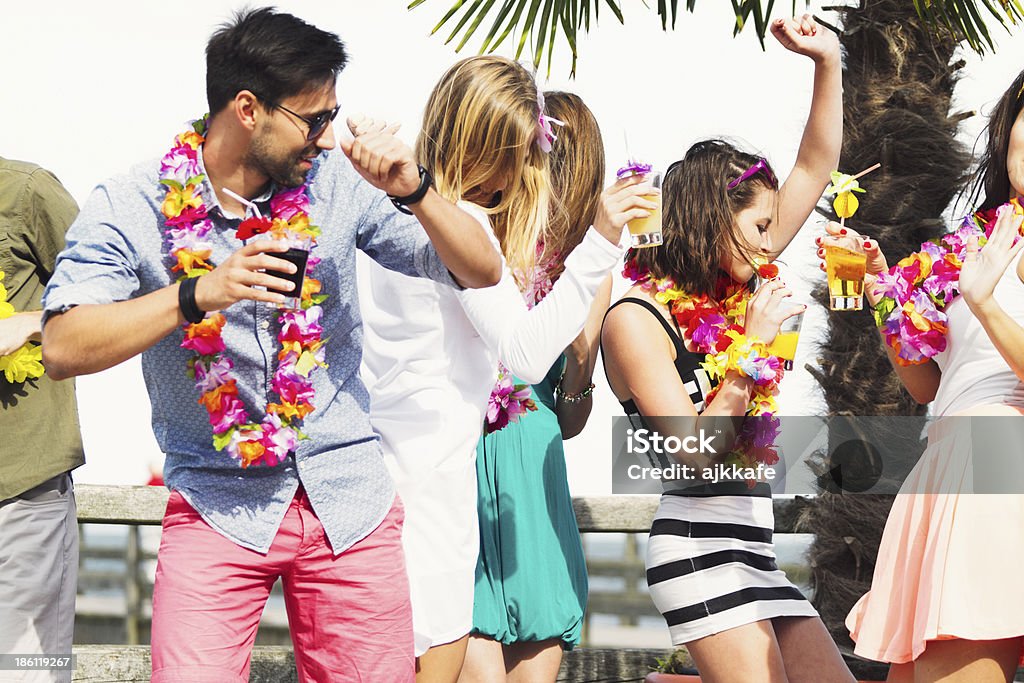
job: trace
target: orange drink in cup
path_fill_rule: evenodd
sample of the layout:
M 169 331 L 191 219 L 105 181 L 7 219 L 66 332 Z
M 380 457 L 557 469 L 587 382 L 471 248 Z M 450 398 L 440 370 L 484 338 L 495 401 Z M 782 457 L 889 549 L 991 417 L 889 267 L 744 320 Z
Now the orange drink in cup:
M 829 292 L 830 310 L 861 310 L 863 306 L 864 277 L 866 270 L 866 255 L 858 240 L 843 239 L 838 241 L 830 241 L 824 246 L 827 279 Z
M 641 195 L 647 200 L 658 205 L 647 217 L 629 221 L 627 225 L 631 238 L 631 248 L 638 248 L 654 247 L 663 244 L 662 227 L 662 199 L 660 193 Z M 646 182 L 656 189 L 661 190 L 662 177 L 661 173 L 652 172 L 652 165 L 636 162 L 631 163 L 618 171 L 616 176 L 620 179 L 638 175 L 644 176 Z
M 804 312 L 802 311 L 788 318 L 781 323 L 779 332 L 768 348 L 769 353 L 782 359 L 786 370 L 792 370 L 799 338 Z

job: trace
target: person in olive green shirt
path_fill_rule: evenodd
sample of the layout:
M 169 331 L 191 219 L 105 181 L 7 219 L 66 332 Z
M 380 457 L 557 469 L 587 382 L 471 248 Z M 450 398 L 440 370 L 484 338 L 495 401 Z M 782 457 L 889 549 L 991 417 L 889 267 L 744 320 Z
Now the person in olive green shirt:
M 70 472 L 84 462 L 73 380 L 57 382 L 44 376 L 13 383 L 0 372 L 0 654 L 71 654 L 78 561 L 78 537 L 75 504 Z M 54 176 L 34 164 L 0 158 L 0 272 L 5 273 L 1 283 L 15 314 L 0 320 L 0 356 L 9 355 L 27 342 L 40 341 L 42 293 L 51 275 L 57 255 L 64 247 L 65 233 L 78 212 L 76 203 Z M 1 672 L 5 681 L 71 681 L 71 671 L 6 671 Z

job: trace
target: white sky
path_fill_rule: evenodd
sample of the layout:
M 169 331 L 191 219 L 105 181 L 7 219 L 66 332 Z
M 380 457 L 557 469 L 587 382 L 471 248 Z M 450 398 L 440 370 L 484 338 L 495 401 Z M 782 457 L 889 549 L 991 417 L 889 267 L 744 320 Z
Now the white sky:
M 81 205 L 97 182 L 144 159 L 160 156 L 185 121 L 205 111 L 203 50 L 211 31 L 242 3 L 217 0 L 164 3 L 99 0 L 87 3 L 17 2 L 5 8 L 0 31 L 0 79 L 0 156 L 37 162 L 57 174 Z M 793 164 L 809 101 L 811 74 L 810 60 L 786 52 L 770 38 L 763 53 L 750 29 L 733 40 L 730 3 L 705 0 L 696 14 L 682 13 L 675 32 L 662 33 L 655 11 L 632 0 L 626 2 L 624 27 L 606 10 L 594 35 L 581 37 L 577 79 L 569 81 L 567 47 L 560 44 L 548 87 L 578 92 L 597 116 L 604 133 L 609 168 L 613 171 L 626 156 L 623 131 L 628 129 L 630 152 L 664 168 L 698 139 L 725 134 L 768 156 L 783 179 Z M 458 55 L 429 31 L 450 5 L 449 0 L 433 0 L 408 13 L 405 0 L 278 1 L 277 6 L 343 37 L 352 60 L 337 84 L 343 115 L 361 112 L 403 123 L 402 137 L 412 143 L 430 88 Z M 149 429 L 149 405 L 136 359 L 108 371 L 78 380 L 79 403 L 88 461 L 76 478 L 91 483 L 142 483 L 162 458 Z M 577 495 L 609 492 L 610 416 L 622 414 L 599 369 L 593 414 L 585 433 L 566 443 L 571 485 Z M 982 60 L 968 52 L 966 73 L 957 90 L 958 108 L 985 112 L 1024 63 L 1024 37 L 996 30 L 999 52 Z M 803 277 L 818 278 L 812 241 L 818 229 L 815 216 L 785 254 L 790 284 L 802 294 L 810 289 Z M 800 368 L 782 384 L 782 409 L 785 414 L 820 414 L 824 408 L 815 382 Z M 797 368 L 813 360 L 813 345 L 805 333 L 798 352 Z M 983 121 L 978 117 L 964 124 L 964 139 L 974 140 Z M 803 329 L 820 330 L 823 312 L 810 310 Z M 488 29 L 485 23 L 463 53 L 471 55 Z M 512 55 L 511 41 L 499 52 Z M 620 279 L 613 299 L 626 287 Z

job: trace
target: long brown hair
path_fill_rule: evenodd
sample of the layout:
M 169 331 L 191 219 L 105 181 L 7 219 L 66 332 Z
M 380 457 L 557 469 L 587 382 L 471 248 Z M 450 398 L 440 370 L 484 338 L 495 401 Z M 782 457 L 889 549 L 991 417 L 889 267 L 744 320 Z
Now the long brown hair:
M 728 190 L 728 184 L 761 159 L 757 156 L 741 151 L 731 143 L 717 138 L 699 142 L 690 147 L 683 159 L 672 164 L 665 175 L 662 188 L 663 216 L 663 244 L 658 247 L 633 250 L 630 254 L 640 267 L 644 267 L 656 278 L 669 276 L 689 293 L 714 295 L 723 255 L 730 253 L 754 255 L 757 251 L 741 237 L 734 216 L 739 212 L 751 206 L 759 191 L 776 189 L 763 171 L 759 172 Z
M 1007 159 L 1011 130 L 1024 104 L 1024 71 L 1020 71 L 998 102 L 985 129 L 987 136 L 986 148 L 979 161 L 978 167 L 972 178 L 971 204 L 975 204 L 983 197 L 979 210 L 984 210 L 1000 206 L 1010 198 L 1012 190 L 1007 167 Z
M 439 194 L 452 201 L 459 201 L 486 185 L 504 181 L 505 187 L 496 205 L 482 207 L 490 216 L 504 255 L 513 271 L 530 272 L 535 261 L 536 242 L 547 232 L 550 185 L 547 155 L 537 145 L 539 106 L 534 78 L 525 68 L 513 60 L 496 56 L 475 56 L 457 62 L 441 78 L 429 98 L 416 147 L 417 157 L 434 177 Z
M 558 260 L 551 272 L 553 278 L 562 272 L 565 256 L 581 242 L 588 228 L 593 224 L 604 181 L 605 161 L 603 142 L 599 125 L 594 115 L 578 95 L 560 91 L 549 91 L 544 94 L 548 115 L 562 121 L 566 125 L 555 128 L 557 139 L 553 143 L 549 161 L 553 194 L 545 247 L 545 253 L 558 254 Z

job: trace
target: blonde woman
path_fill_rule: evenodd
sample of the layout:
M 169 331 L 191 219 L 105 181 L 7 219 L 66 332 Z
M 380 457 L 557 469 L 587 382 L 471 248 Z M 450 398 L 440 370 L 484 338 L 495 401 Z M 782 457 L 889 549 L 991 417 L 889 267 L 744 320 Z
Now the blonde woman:
M 477 568 L 473 631 L 460 681 L 466 683 L 504 681 L 555 681 L 563 652 L 579 642 L 587 596 L 586 566 L 567 483 L 562 441 L 583 430 L 591 409 L 592 378 L 602 317 L 609 304 L 612 277 L 608 277 L 596 296 L 583 330 L 530 393 L 537 409 L 502 428 L 486 430 L 477 447 L 478 502 L 481 544 Z M 550 156 L 552 184 L 558 201 L 552 203 L 547 242 L 549 257 L 535 269 L 528 288 L 529 301 L 541 301 L 562 272 L 562 256 L 578 245 L 595 218 L 605 172 L 603 144 L 597 120 L 578 96 L 562 92 L 545 93 L 548 114 L 564 122 Z
M 472 620 L 473 588 L 478 547 L 475 454 L 490 390 L 496 382 L 499 357 L 511 372 L 529 382 L 540 381 L 559 354 L 583 329 L 594 294 L 621 257 L 621 227 L 633 216 L 644 215 L 655 206 L 639 197 L 643 189 L 631 184 L 614 212 L 602 217 L 568 258 L 560 281 L 541 305 L 528 310 L 512 272 L 529 273 L 537 261 L 537 244 L 547 233 L 550 196 L 547 153 L 554 134 L 530 73 L 512 60 L 484 55 L 457 62 L 440 80 L 429 99 L 417 145 L 417 157 L 434 179 L 438 192 L 478 218 L 507 262 L 501 283 L 474 294 L 421 283 L 370 264 L 368 282 L 362 287 L 365 322 L 364 376 L 371 395 L 371 418 L 407 512 L 403 538 L 411 590 L 419 681 L 455 681 L 461 668 Z

